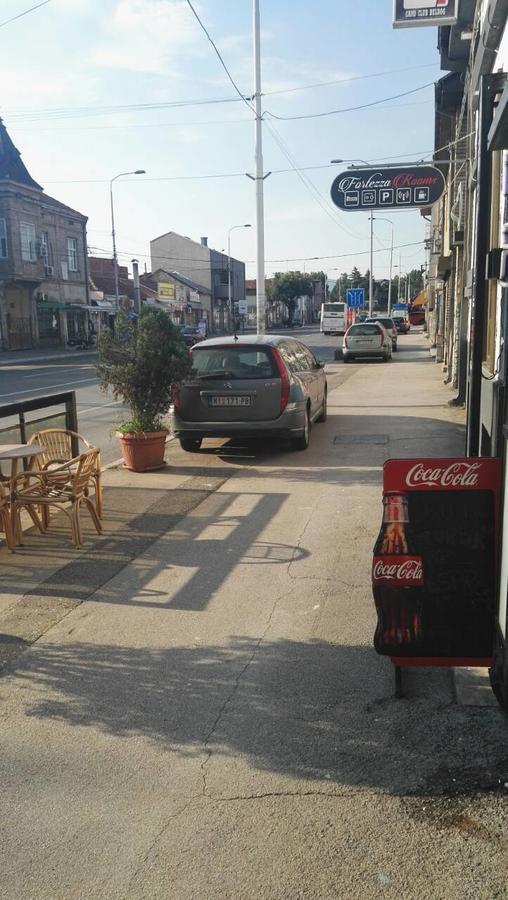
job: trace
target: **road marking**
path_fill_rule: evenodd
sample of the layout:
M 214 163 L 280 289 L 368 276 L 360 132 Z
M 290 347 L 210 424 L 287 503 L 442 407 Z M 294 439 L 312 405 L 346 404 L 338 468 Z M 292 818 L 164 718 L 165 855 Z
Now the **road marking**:
M 63 369 L 70 368 L 74 369 L 76 366 L 65 366 L 53 366 L 47 368 L 57 369 L 61 371 Z M 41 379 L 41 371 L 37 373 L 25 376 L 26 379 L 37 378 Z M 84 369 L 88 368 L 90 369 L 95 368 L 92 366 L 80 366 L 80 369 Z M 42 374 L 46 374 L 44 371 Z
M 54 390 L 52 389 L 63 387 L 69 387 L 70 385 L 79 384 L 91 381 L 90 377 L 76 381 L 68 382 L 59 384 L 37 388 L 29 389 L 6 394 L 0 395 L 0 399 L 7 398 L 12 398 L 15 403 L 14 398 L 22 394 L 32 393 L 32 395 L 34 391 L 46 391 L 49 389 Z
M 82 410 L 78 408 L 78 415 L 81 416 L 91 412 L 96 412 L 106 407 L 109 407 L 117 405 L 122 405 L 122 401 L 110 401 L 112 402 L 105 403 L 95 407 L 91 407 L 87 409 Z

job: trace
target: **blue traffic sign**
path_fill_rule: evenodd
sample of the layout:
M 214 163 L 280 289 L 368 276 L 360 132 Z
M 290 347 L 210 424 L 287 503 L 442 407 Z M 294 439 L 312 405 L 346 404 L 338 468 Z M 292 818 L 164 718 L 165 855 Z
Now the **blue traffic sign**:
M 354 289 L 348 289 L 346 292 L 346 299 L 348 308 L 362 308 L 365 303 L 365 290 L 362 288 L 356 288 Z

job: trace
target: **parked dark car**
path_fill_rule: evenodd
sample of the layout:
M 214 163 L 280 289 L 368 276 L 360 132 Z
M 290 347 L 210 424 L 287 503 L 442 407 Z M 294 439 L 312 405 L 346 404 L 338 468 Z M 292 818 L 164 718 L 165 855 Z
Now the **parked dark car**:
M 203 341 L 192 348 L 193 374 L 183 382 L 175 396 L 171 414 L 172 429 L 185 451 L 198 451 L 204 438 L 265 437 L 289 438 L 295 449 L 303 450 L 308 447 L 311 424 L 325 421 L 327 412 L 327 386 L 324 366 L 306 345 L 290 336 L 266 335 L 255 336 L 223 337 Z
M 188 347 L 192 347 L 198 342 L 203 341 L 203 336 L 201 332 L 198 328 L 194 326 L 184 325 L 177 326 L 179 331 L 182 338 Z
M 366 320 L 367 323 L 378 322 L 386 329 L 391 338 L 393 352 L 397 352 L 397 342 L 398 334 L 397 329 L 391 317 L 389 317 L 375 314 Z
M 410 324 L 408 320 L 404 317 L 393 315 L 392 319 L 396 327 L 399 334 L 405 334 L 409 333 L 410 329 Z

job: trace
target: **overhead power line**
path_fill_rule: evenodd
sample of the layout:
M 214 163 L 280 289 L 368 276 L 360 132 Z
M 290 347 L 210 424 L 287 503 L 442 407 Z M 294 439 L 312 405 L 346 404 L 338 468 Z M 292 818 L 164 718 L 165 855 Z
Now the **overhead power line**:
M 316 88 L 332 86 L 363 80 L 423 69 L 435 67 L 435 63 L 431 63 L 422 65 L 407 67 L 360 75 L 320 82 L 283 89 L 267 91 L 263 91 L 263 96 L 269 96 L 285 94 L 297 92 Z
M 252 112 L 255 113 L 254 108 L 249 101 L 243 94 L 233 78 L 223 58 L 214 41 L 190 0 L 186 0 L 187 4 L 191 10 L 193 14 L 214 50 L 226 74 L 228 79 L 241 100 L 245 103 Z
M 198 126 L 221 126 L 233 124 L 252 124 L 252 119 L 246 116 L 241 118 L 236 118 L 205 120 L 177 120 L 161 122 L 125 122 L 121 124 L 103 124 L 80 126 L 65 126 L 57 128 L 52 126 L 42 127 L 34 122 L 33 126 L 16 127 L 16 133 L 36 130 L 40 132 L 48 131 L 53 134 L 68 131 L 101 130 L 118 130 L 134 128 L 142 129 L 163 128 L 172 128 Z M 377 112 L 389 109 L 397 110 L 409 107 L 413 108 L 420 105 L 428 105 L 429 100 L 395 104 L 370 108 L 364 112 Z M 399 156 L 390 158 L 403 158 Z M 436 151 L 424 151 L 430 153 Z
M 361 110 L 387 102 L 417 93 L 434 85 L 434 82 L 430 82 L 414 89 L 364 104 L 322 112 L 288 116 L 277 115 L 267 110 L 264 115 L 280 121 L 293 121 L 310 119 L 327 117 L 338 114 Z
M 247 97 L 238 89 L 236 97 L 223 97 L 140 103 L 118 104 L 111 104 L 102 106 L 62 107 L 41 108 L 16 111 L 3 110 L 3 116 L 13 121 L 27 121 L 54 120 L 87 117 L 99 115 L 110 115 L 128 112 L 153 111 L 162 109 L 183 108 L 200 106 L 228 104 L 243 101 L 252 113 L 253 109 Z M 364 80 L 419 68 L 421 66 L 398 70 L 388 70 L 384 72 L 361 75 L 338 81 L 337 83 L 344 83 L 357 80 Z M 320 86 L 327 86 L 327 81 L 314 85 L 308 85 L 268 92 L 268 95 L 279 95 Z M 386 101 L 375 101 L 378 105 Z M 357 106 L 350 109 L 355 110 Z
M 0 28 L 23 17 L 45 5 L 51 2 L 51 0 L 42 0 L 42 1 L 28 9 L 4 21 L 0 22 Z
M 370 254 L 370 249 L 359 251 L 354 251 L 338 254 L 302 257 L 290 258 L 286 257 L 277 259 L 269 259 L 265 261 L 271 264 L 278 263 L 282 264 L 290 262 L 304 262 L 330 260 L 339 259 Z M 136 258 L 144 258 L 154 260 L 163 260 L 175 263 L 189 262 L 188 258 L 151 255 L 137 250 L 135 251 L 118 251 L 118 255 L 126 257 L 129 259 Z M 423 246 L 426 241 L 422 240 L 393 246 L 393 251 L 415 246 Z M 89 245 L 88 249 L 106 254 L 106 258 L 111 258 L 111 249 Z M 390 248 L 375 248 L 373 253 L 385 253 L 390 252 Z M 195 268 L 194 271 L 209 271 L 209 266 L 201 268 Z M 245 260 L 245 265 L 251 265 L 255 263 L 255 260 Z M 221 251 L 225 259 L 227 259 L 227 253 Z
M 292 169 L 325 213 L 342 231 L 355 238 L 359 238 L 359 236 L 348 229 L 341 223 L 333 210 L 329 208 L 327 202 L 309 177 L 303 174 L 302 170 L 298 167 L 290 152 L 282 138 L 278 133 L 273 124 L 266 120 L 265 124 L 283 154 L 290 164 Z

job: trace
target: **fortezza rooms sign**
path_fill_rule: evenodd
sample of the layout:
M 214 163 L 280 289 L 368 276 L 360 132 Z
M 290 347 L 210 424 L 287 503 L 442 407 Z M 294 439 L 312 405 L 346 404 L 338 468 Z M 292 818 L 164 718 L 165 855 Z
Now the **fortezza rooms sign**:
M 331 195 L 334 204 L 342 210 L 356 211 L 392 209 L 406 209 L 427 207 L 437 202 L 443 194 L 445 187 L 444 177 L 438 169 L 432 166 L 350 169 L 338 175 L 332 184 Z

